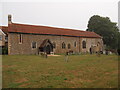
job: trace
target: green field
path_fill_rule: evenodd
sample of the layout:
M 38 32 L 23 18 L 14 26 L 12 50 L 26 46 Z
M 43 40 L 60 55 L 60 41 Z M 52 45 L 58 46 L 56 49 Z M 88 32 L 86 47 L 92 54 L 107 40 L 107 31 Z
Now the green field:
M 101 57 L 99 57 L 95 55 L 73 55 L 69 56 L 69 62 L 66 62 L 64 61 L 65 57 L 64 55 L 58 56 L 49 56 L 47 59 L 40 56 L 34 55 L 14 55 L 8 56 L 10 55 L 4 55 L 2 58 L 3 65 L 2 70 L 3 68 L 3 88 L 117 88 L 118 86 L 118 56 L 114 55 L 101 55 Z

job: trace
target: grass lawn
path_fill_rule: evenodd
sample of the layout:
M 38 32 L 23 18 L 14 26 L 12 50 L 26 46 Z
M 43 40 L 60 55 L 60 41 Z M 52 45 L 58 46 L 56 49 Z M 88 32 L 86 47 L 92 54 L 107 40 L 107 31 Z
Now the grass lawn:
M 2 66 L 3 72 L 3 88 L 117 88 L 118 86 L 118 56 L 114 55 L 110 55 L 106 56 L 107 55 L 101 55 L 101 57 L 97 57 L 96 55 L 75 55 L 69 56 L 69 62 L 64 62 L 65 56 L 61 55 L 62 56 L 50 56 L 46 59 L 39 56 L 33 55 L 10 55 L 12 56 L 7 55 L 3 55 L 2 59 L 3 67 Z

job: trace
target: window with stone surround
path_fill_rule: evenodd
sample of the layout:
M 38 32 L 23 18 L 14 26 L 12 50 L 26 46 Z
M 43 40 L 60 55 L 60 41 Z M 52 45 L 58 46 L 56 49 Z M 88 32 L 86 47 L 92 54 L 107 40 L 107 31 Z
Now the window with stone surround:
M 34 48 L 32 49 L 37 48 L 37 43 L 36 42 L 32 42 L 32 48 Z
M 82 48 L 86 48 L 86 41 L 83 41 L 82 44 Z
M 62 49 L 65 49 L 66 47 L 65 43 L 63 41 L 62 45 Z
M 56 48 L 56 44 L 57 43 L 53 42 L 53 48 Z
M 74 47 L 78 46 L 77 45 L 76 41 L 75 43 L 74 41 Z
M 22 34 L 19 34 L 19 44 L 22 44 L 23 42 L 23 38 Z
M 70 43 L 69 45 L 68 43 L 68 49 L 72 48 L 71 47 Z

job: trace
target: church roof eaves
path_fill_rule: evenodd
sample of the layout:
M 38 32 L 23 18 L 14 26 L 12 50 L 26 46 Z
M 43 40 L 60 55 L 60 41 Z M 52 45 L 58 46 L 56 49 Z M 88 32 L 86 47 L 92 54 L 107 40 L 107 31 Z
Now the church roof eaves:
M 101 36 L 93 32 L 78 30 L 71 29 L 59 28 L 54 27 L 42 26 L 33 25 L 21 24 L 13 23 L 8 25 L 9 29 L 8 27 L 8 32 L 14 32 L 19 33 L 17 32 L 25 33 L 29 33 L 40 34 L 44 34 L 49 35 L 49 34 L 53 35 L 57 35 L 70 36 L 86 37 L 103 38 Z

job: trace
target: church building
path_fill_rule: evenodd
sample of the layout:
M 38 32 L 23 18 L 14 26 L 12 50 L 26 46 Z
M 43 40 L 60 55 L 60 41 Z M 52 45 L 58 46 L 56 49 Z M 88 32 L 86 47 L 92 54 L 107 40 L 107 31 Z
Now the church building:
M 90 49 L 91 47 L 93 52 L 102 51 L 103 47 L 103 41 L 101 36 L 93 32 L 78 30 L 70 29 L 60 28 L 44 26 L 31 25 L 23 24 L 13 23 L 11 19 L 11 15 L 8 15 L 8 27 L 7 32 L 8 44 L 7 42 L 8 49 L 8 53 L 9 55 L 22 54 L 37 54 L 40 52 L 46 52 L 47 54 L 56 53 L 54 54 L 61 53 L 71 52 L 74 53 L 85 53 L 90 52 Z

